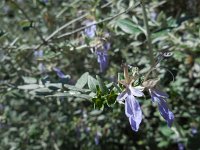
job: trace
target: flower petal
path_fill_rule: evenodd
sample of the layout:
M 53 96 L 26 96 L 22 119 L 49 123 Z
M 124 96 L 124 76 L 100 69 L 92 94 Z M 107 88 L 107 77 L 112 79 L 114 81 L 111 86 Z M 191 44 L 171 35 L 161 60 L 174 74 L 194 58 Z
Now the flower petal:
M 132 94 L 137 97 L 141 97 L 144 96 L 143 92 L 141 90 L 130 86 L 129 89 L 130 89 Z
M 139 103 L 135 98 L 133 95 L 128 95 L 125 102 L 125 112 L 126 116 L 130 119 L 129 120 L 131 126 L 134 131 L 138 131 L 140 123 L 141 123 L 142 119 L 142 113 Z
M 158 96 L 154 94 L 151 90 L 150 88 L 149 91 L 149 92 L 153 103 L 158 102 L 160 101 Z
M 127 96 L 128 96 L 127 91 L 124 91 L 118 95 L 117 100 L 119 102 L 123 101 L 123 99 L 124 101 Z
M 108 55 L 106 51 L 98 50 L 96 52 L 97 56 L 97 60 L 100 65 L 100 71 L 103 72 L 107 69 L 108 65 Z
M 104 45 L 103 46 L 105 51 L 108 51 L 110 49 L 111 45 L 110 43 L 104 43 Z
M 54 67 L 53 69 L 61 79 L 64 78 L 66 78 L 65 74 L 58 68 Z
M 142 116 L 140 120 L 140 118 L 135 118 L 132 116 L 130 117 L 129 118 L 129 122 L 131 126 L 132 130 L 134 130 L 136 133 L 138 131 L 140 123 L 141 123 L 142 118 Z
M 171 127 L 174 120 L 174 115 L 169 109 L 167 105 L 167 104 L 164 99 L 158 99 L 160 100 L 158 104 L 159 110 L 159 111 L 161 115 L 166 121 L 169 127 Z
M 178 145 L 178 150 L 184 150 L 185 148 L 184 144 L 179 142 Z
M 87 37 L 88 36 L 90 38 L 91 38 L 95 37 L 96 27 L 95 23 L 97 22 L 89 20 L 88 20 L 83 23 L 87 26 L 91 26 L 87 28 L 86 27 L 84 31 Z M 93 24 L 95 25 L 92 25 Z
M 166 93 L 156 89 L 152 89 L 152 92 L 159 97 L 165 98 L 169 98 L 169 95 Z

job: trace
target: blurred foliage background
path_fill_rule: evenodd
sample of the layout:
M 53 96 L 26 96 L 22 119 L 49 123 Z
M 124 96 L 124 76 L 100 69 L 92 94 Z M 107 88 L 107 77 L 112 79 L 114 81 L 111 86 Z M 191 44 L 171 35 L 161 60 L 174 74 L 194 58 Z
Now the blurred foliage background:
M 116 104 L 111 107 L 105 107 L 103 111 L 94 109 L 92 103 L 81 98 L 67 97 L 54 97 L 36 96 L 27 90 L 21 90 L 16 87 L 24 84 L 24 77 L 30 77 L 38 82 L 48 76 L 53 83 L 61 82 L 53 68 L 58 67 L 67 75 L 71 76 L 67 83 L 73 85 L 83 73 L 88 72 L 93 75 L 98 74 L 107 82 L 117 81 L 117 73 L 122 71 L 121 64 L 125 62 L 133 66 L 139 67 L 141 74 L 146 73 L 150 66 L 150 61 L 144 29 L 142 10 L 138 0 L 23 0 L 0 0 L 0 109 L 0 150 L 36 150 L 93 149 L 98 150 L 102 149 L 125 150 L 139 149 L 154 150 L 174 150 L 183 148 L 191 150 L 200 150 L 199 140 L 200 136 L 200 58 L 200 0 L 156 0 L 146 1 L 146 6 L 149 22 L 155 59 L 161 53 L 166 54 L 165 59 L 160 62 L 157 73 L 161 79 L 162 88 L 170 95 L 168 103 L 175 116 L 177 127 L 168 128 L 165 122 L 160 116 L 156 106 L 152 105 L 149 97 L 140 101 L 143 112 L 143 120 L 137 133 L 133 132 L 125 115 L 123 105 Z M 101 23 L 97 24 L 97 36 L 101 37 L 106 31 L 110 37 L 106 39 L 111 45 L 109 52 L 109 66 L 106 72 L 101 73 L 96 57 L 87 46 L 83 46 L 87 41 L 82 30 L 61 38 L 62 34 L 71 32 L 83 26 L 86 20 L 100 21 L 113 16 L 128 9 L 128 11 Z M 61 31 L 50 37 L 52 33 L 76 18 L 78 19 L 67 26 Z M 43 55 L 36 58 L 33 52 L 43 50 Z

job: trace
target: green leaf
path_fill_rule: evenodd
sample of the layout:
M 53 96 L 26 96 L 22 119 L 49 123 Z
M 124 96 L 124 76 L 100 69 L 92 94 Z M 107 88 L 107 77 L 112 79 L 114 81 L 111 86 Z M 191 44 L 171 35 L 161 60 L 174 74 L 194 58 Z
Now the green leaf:
M 104 106 L 104 103 L 105 99 L 100 97 L 96 98 L 93 98 L 92 100 L 94 103 L 94 107 L 95 109 L 99 109 L 103 110 Z
M 99 84 L 99 87 L 102 93 L 104 94 L 108 93 L 108 90 L 105 84 L 99 76 L 97 75 L 96 77 Z
M 48 97 L 70 97 L 72 95 L 69 93 L 56 93 L 56 94 L 45 96 Z
M 30 91 L 30 94 L 40 96 L 44 96 L 51 95 L 52 94 L 52 90 L 48 89 L 50 88 L 43 87 L 45 88 L 40 88 Z
M 99 115 L 103 112 L 99 110 L 94 110 L 90 112 L 90 115 L 95 116 Z
M 87 72 L 83 74 L 78 80 L 75 85 L 76 87 L 81 88 L 82 88 L 87 84 L 88 78 L 89 73 Z
M 136 25 L 131 21 L 127 19 L 120 19 L 118 20 L 117 21 L 117 25 L 120 29 L 129 34 L 136 34 L 141 33 L 141 30 L 136 26 L 138 25 Z
M 49 97 L 74 97 L 81 98 L 89 100 L 93 97 L 88 96 L 90 95 L 85 94 L 81 94 L 73 93 L 75 94 L 69 93 L 57 93 L 55 94 L 46 96 Z
M 32 84 L 37 83 L 37 80 L 35 78 L 31 77 L 27 77 L 23 76 L 22 79 L 23 77 L 24 82 L 28 84 Z
M 4 35 L 6 33 L 0 29 L 0 37 Z
M 96 90 L 96 88 L 98 84 L 97 80 L 91 76 L 89 74 L 88 79 L 88 86 L 90 90 L 96 93 L 97 88 Z
M 64 84 L 64 88 L 65 87 L 70 90 L 82 92 L 84 93 L 89 92 L 91 91 L 89 89 L 85 89 L 79 88 L 78 87 L 66 84 Z
M 164 136 L 169 137 L 173 134 L 173 131 L 169 128 L 167 126 L 163 126 L 159 128 L 160 131 Z
M 79 98 L 87 99 L 88 100 L 92 99 L 93 98 L 86 94 L 75 94 L 71 96 L 73 96 Z
M 159 141 L 158 147 L 161 148 L 166 147 L 170 144 L 169 143 L 168 141 L 161 141 L 160 143 Z
M 39 88 L 39 85 L 37 84 L 30 84 L 28 85 L 22 85 L 17 87 L 20 89 L 27 90 L 31 90 Z
M 117 96 L 117 94 L 113 91 L 112 90 L 110 94 L 106 96 L 106 101 L 108 106 L 110 106 L 114 104 L 115 104 Z
M 45 86 L 51 90 L 54 90 L 55 91 L 62 88 L 62 84 L 60 83 L 46 83 Z
M 106 116 L 105 118 L 105 115 L 101 115 L 97 117 L 97 120 L 100 121 L 105 120 Z
M 44 60 L 48 61 L 48 60 L 56 57 L 62 54 L 60 53 L 62 52 L 55 52 L 57 53 L 53 52 L 46 52 L 44 56 L 38 60 Z M 67 76 L 69 76 L 68 74 Z
M 32 28 L 32 22 L 31 22 L 27 20 L 23 20 L 19 22 L 19 24 L 22 28 L 24 31 L 30 30 L 29 29 L 31 26 Z

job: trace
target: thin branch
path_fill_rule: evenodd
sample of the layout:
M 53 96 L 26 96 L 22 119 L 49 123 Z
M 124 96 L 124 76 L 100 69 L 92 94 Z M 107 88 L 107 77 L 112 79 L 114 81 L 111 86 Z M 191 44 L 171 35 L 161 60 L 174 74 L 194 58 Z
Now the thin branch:
M 64 29 L 70 25 L 84 18 L 88 15 L 90 14 L 88 13 L 87 13 L 83 15 L 65 24 L 59 28 L 46 38 L 46 41 L 48 41 L 54 36 L 62 30 Z
M 22 13 L 26 19 L 30 22 L 32 22 L 32 20 L 27 14 L 18 4 L 18 3 L 13 0 L 9 1 L 14 4 Z M 38 29 L 38 27 L 37 29 L 34 25 L 33 28 L 36 32 L 37 34 L 43 42 L 43 43 L 47 43 L 46 42 L 42 35 Z
M 33 49 L 37 50 L 40 49 L 44 44 L 48 44 L 50 40 L 54 40 L 52 38 L 58 33 L 70 25 L 82 19 L 83 18 L 85 18 L 88 14 L 89 16 L 89 12 L 88 12 L 83 15 L 77 18 L 76 18 L 69 22 L 65 24 L 59 28 L 47 37 L 46 39 L 42 40 L 43 41 L 42 43 L 38 45 L 33 48 L 30 49 Z M 26 58 L 30 57 L 32 55 L 33 51 L 30 51 L 26 56 Z M 100 7 L 103 8 L 104 8 L 110 5 L 111 4 L 109 1 L 108 3 Z M 24 12 L 24 16 L 25 14 L 27 18 L 28 17 L 27 20 L 29 18 L 24 11 L 20 9 L 22 8 L 18 7 L 22 12 L 22 13 Z M 37 28 L 35 28 L 36 30 L 37 32 Z M 43 39 L 43 38 L 41 35 L 42 39 Z M 22 64 L 24 62 L 23 60 Z
M 101 6 L 101 8 L 103 8 L 107 7 L 112 4 L 112 1 L 109 2 Z
M 59 28 L 51 34 L 45 39 L 45 42 L 47 42 L 51 40 L 55 35 L 70 25 L 84 18 L 90 14 L 88 11 L 87 13 L 86 13 L 79 17 L 74 19 L 71 21 L 65 24 Z M 111 2 L 110 2 L 106 3 L 106 4 L 101 6 L 102 9 L 106 7 L 107 7 L 113 3 Z M 43 46 L 44 43 L 42 43 L 39 45 L 34 49 L 38 49 Z
M 52 36 L 54 36 L 61 31 L 70 25 L 84 18 L 90 14 L 88 11 L 87 13 L 86 13 L 79 17 L 75 19 L 74 19 L 71 21 L 65 24 L 59 28 L 46 38 L 46 41 L 48 41 L 54 37 Z M 106 4 L 101 6 L 102 9 L 110 5 L 111 4 L 113 3 L 111 2 L 110 2 L 106 3 Z
M 128 12 L 128 11 L 134 7 L 134 8 L 140 5 L 139 4 L 139 3 L 134 6 L 127 8 L 126 10 L 111 17 L 106 18 L 100 21 L 90 25 L 79 28 L 75 30 L 61 35 L 56 38 L 53 38 L 56 34 L 68 26 L 77 21 L 81 19 L 79 18 L 84 18 L 85 15 L 85 17 L 90 13 L 87 13 L 83 15 L 82 16 L 75 19 L 62 26 L 51 34 L 51 35 L 48 36 L 46 40 L 44 40 L 44 42 L 39 45 L 38 45 L 33 49 L 37 49 L 36 50 L 40 48 L 45 44 L 47 44 L 51 41 L 52 42 L 54 40 L 60 39 L 73 34 L 81 31 L 92 26 L 92 25 L 96 25 L 104 22 L 112 20 L 117 17 L 123 14 Z M 32 55 L 33 51 L 29 51 L 31 52 L 26 55 L 26 58 L 30 57 Z M 101 7 L 103 8 L 109 6 L 107 5 L 103 6 Z M 24 63 L 24 62 L 25 61 L 21 62 Z
M 132 7 L 127 8 L 126 10 L 115 15 L 104 19 L 95 23 L 85 26 L 79 28 L 70 32 L 68 32 L 59 36 L 56 38 L 54 39 L 60 39 L 76 33 L 81 31 L 94 25 L 100 24 L 104 22 L 112 20 L 121 15 L 128 12 L 131 8 L 132 10 Z M 140 4 L 138 4 L 133 7 L 136 7 Z
M 153 48 L 151 39 L 151 35 L 148 23 L 148 21 L 145 5 L 144 0 L 140 0 L 142 8 L 143 16 L 143 18 L 146 30 L 146 35 L 148 44 L 149 54 L 150 58 L 151 66 L 154 66 L 155 62 L 155 60 L 153 54 Z

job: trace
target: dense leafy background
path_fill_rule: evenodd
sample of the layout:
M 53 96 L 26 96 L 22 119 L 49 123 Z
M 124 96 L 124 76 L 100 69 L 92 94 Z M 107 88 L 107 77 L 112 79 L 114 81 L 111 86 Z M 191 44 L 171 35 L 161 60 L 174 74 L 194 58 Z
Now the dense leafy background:
M 121 64 L 125 62 L 133 66 L 139 67 L 141 74 L 147 72 L 150 66 L 149 52 L 147 48 L 141 7 L 137 6 L 115 18 L 97 25 L 97 35 L 100 36 L 105 32 L 109 32 L 110 36 L 108 40 L 111 44 L 111 48 L 109 51 L 109 69 L 104 73 L 100 73 L 96 57 L 87 47 L 79 48 L 87 42 L 82 31 L 60 39 L 55 39 L 61 34 L 72 31 L 83 26 L 85 20 L 91 19 L 98 21 L 115 15 L 125 10 L 131 5 L 137 4 L 138 0 L 80 0 L 15 0 L 14 3 L 9 0 L 0 0 L 0 64 L 0 111 L 1 115 L 0 122 L 0 150 L 41 150 L 86 149 L 151 149 L 155 150 L 157 149 L 176 150 L 181 143 L 185 145 L 186 149 L 200 149 L 199 137 L 200 137 L 199 127 L 200 121 L 200 50 L 200 21 L 199 16 L 200 4 L 198 0 L 153 0 L 146 3 L 155 57 L 159 55 L 165 48 L 173 53 L 171 57 L 164 59 L 159 65 L 157 73 L 161 79 L 161 83 L 163 90 L 167 92 L 170 96 L 168 103 L 175 115 L 177 125 L 169 129 L 164 121 L 160 116 L 156 106 L 152 105 L 149 97 L 140 101 L 143 111 L 144 116 L 140 129 L 137 133 L 133 132 L 125 115 L 123 105 L 115 104 L 110 107 L 106 106 L 103 111 L 94 109 L 92 102 L 83 98 L 65 97 L 52 97 L 36 96 L 28 90 L 21 90 L 16 87 L 25 84 L 23 77 L 33 77 L 27 82 L 35 82 L 34 79 L 38 83 L 48 75 L 51 81 L 57 84 L 60 80 L 52 68 L 57 67 L 61 69 L 66 74 L 72 77 L 66 82 L 71 85 L 75 84 L 84 72 L 89 72 L 93 77 L 97 74 L 108 83 L 117 80 L 117 73 L 122 71 Z M 78 17 L 88 12 L 87 16 L 72 24 L 54 36 L 55 37 L 45 45 L 39 35 L 45 38 L 61 26 Z M 43 50 L 44 55 L 41 59 L 36 59 L 33 54 L 40 44 L 39 50 Z M 37 66 L 42 62 L 45 66 L 45 71 L 41 72 Z M 197 134 L 192 134 L 193 129 L 197 129 Z M 170 70 L 175 79 L 173 83 L 173 78 L 168 70 Z M 31 22 L 27 19 L 30 18 Z

